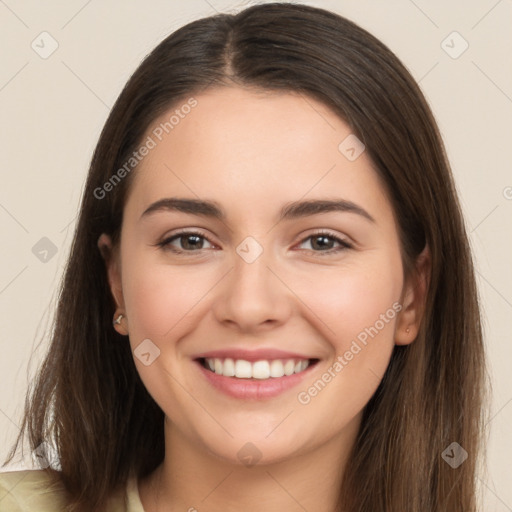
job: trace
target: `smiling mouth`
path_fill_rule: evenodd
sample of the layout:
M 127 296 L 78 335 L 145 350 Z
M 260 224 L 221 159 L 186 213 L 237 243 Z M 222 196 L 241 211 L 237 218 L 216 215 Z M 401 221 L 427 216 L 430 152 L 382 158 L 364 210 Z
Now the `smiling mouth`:
M 318 359 L 283 359 L 261 360 L 252 362 L 242 359 L 222 358 L 200 358 L 196 360 L 206 369 L 218 375 L 239 379 L 264 380 L 283 377 L 301 373 L 318 362 Z

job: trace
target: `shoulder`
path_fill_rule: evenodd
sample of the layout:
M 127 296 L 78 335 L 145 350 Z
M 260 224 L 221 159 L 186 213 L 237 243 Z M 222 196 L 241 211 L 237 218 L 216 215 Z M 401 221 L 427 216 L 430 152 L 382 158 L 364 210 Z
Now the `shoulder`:
M 0 472 L 0 511 L 5 512 L 65 512 L 67 503 L 66 491 L 57 471 L 46 469 L 42 470 L 28 470 L 5 472 Z M 107 509 L 111 512 L 144 512 L 138 491 L 137 480 L 132 474 L 127 483 L 126 488 L 113 493 L 109 500 Z
M 27 470 L 6 472 L 0 473 L 0 509 L 4 512 L 23 512 L 28 511 L 49 512 L 56 512 L 65 509 L 66 499 L 66 493 L 63 485 L 58 478 L 58 472 L 51 470 Z

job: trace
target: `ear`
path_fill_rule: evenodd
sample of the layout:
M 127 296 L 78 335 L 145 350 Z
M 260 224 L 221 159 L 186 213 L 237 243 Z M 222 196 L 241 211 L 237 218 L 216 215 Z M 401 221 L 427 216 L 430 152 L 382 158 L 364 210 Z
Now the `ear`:
M 429 247 L 426 245 L 422 252 L 417 258 L 415 268 L 408 280 L 404 285 L 401 301 L 402 309 L 399 314 L 395 327 L 395 343 L 398 345 L 406 345 L 412 343 L 416 338 L 418 334 L 425 307 L 427 293 L 429 286 L 431 271 L 431 256 Z
M 110 237 L 104 233 L 99 238 L 97 244 L 101 254 L 105 262 L 110 289 L 116 303 L 116 307 L 124 310 L 124 301 L 123 297 L 121 279 L 120 264 L 118 252 L 113 249 L 113 245 Z

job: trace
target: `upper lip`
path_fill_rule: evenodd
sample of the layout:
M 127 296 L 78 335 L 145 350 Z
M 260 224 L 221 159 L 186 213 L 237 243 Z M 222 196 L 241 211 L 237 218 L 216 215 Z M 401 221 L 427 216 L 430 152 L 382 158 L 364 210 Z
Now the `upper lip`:
M 237 360 L 255 361 L 262 360 L 266 360 L 283 359 L 281 360 L 296 359 L 307 360 L 312 358 L 302 354 L 275 349 L 270 348 L 266 349 L 258 349 L 254 350 L 240 349 L 232 348 L 234 349 L 222 349 L 205 352 L 194 356 L 194 359 L 211 358 L 225 359 L 229 358 Z

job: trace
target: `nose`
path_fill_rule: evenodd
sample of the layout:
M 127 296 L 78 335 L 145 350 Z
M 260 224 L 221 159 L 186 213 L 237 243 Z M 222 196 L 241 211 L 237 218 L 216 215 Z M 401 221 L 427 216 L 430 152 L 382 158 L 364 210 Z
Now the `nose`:
M 213 303 L 213 313 L 219 322 L 244 333 L 263 331 L 277 327 L 285 323 L 292 313 L 293 294 L 280 275 L 270 256 L 264 251 L 253 261 L 235 253 L 233 267 L 223 280 L 217 290 L 217 294 Z

